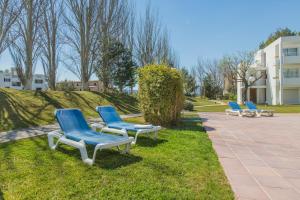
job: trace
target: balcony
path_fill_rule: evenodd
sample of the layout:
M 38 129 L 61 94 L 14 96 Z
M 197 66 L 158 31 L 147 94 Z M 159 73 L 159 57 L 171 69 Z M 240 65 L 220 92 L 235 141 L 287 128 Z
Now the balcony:
M 285 87 L 300 87 L 300 77 L 296 78 L 297 77 L 293 78 L 286 78 L 286 76 L 283 80 L 283 83 Z
M 300 56 L 285 56 L 284 59 L 284 64 L 300 64 Z
M 260 79 L 258 80 L 250 87 L 255 88 L 265 88 L 266 86 L 266 84 L 267 80 L 265 79 Z M 242 88 L 244 88 L 244 86 L 242 83 Z

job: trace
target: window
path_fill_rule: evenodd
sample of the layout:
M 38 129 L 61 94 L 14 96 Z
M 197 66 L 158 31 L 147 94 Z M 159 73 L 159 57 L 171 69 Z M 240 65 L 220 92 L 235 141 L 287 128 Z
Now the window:
M 299 69 L 284 69 L 284 77 L 287 78 L 298 78 L 299 76 Z
M 9 78 L 4 78 L 4 82 L 10 82 L 12 80 Z
M 21 82 L 12 82 L 12 86 L 16 87 L 20 87 L 21 86 Z
M 287 49 L 283 49 L 284 56 L 297 56 L 298 54 L 298 49 L 296 48 L 285 48 Z
M 43 80 L 41 79 L 35 79 L 35 84 L 43 84 Z

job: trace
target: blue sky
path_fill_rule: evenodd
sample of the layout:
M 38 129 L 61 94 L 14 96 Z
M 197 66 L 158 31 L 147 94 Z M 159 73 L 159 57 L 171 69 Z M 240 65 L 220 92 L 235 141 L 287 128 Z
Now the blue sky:
M 209 59 L 219 58 L 224 55 L 233 53 L 238 51 L 253 50 L 257 49 L 260 42 L 267 38 L 270 33 L 275 31 L 278 27 L 289 27 L 290 29 L 300 31 L 300 0 L 151 0 L 152 9 L 158 9 L 161 22 L 169 28 L 172 45 L 176 51 L 180 58 L 180 62 L 182 66 L 191 67 L 195 65 L 198 58 Z M 3 69 L 13 66 L 9 53 L 5 53 L 0 58 L 0 68 Z M 143 13 L 149 1 L 149 0 L 128 0 L 134 2 L 137 10 L 139 14 Z M 59 79 L 77 79 L 71 73 L 64 69 L 60 69 L 60 74 Z M 40 66 L 37 66 L 37 72 L 42 72 Z

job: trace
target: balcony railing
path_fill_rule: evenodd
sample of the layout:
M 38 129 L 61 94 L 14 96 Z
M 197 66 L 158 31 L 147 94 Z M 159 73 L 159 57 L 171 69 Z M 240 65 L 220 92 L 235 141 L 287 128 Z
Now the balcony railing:
M 296 77 L 290 78 L 285 77 L 284 76 L 283 81 L 284 86 L 295 86 L 300 87 L 300 77 Z
M 299 64 L 300 62 L 300 56 L 285 56 L 284 59 L 284 64 Z
M 250 86 L 253 87 L 257 87 L 266 86 L 266 81 L 267 83 L 266 79 L 261 79 L 257 80 L 253 85 Z M 244 87 L 244 84 L 242 84 L 242 87 Z

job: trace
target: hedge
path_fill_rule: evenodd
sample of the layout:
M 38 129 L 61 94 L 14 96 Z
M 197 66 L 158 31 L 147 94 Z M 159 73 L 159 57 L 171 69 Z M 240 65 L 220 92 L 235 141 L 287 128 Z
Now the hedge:
M 183 109 L 184 96 L 183 91 L 183 83 L 182 79 L 181 74 L 177 69 L 173 68 L 163 65 L 150 65 L 139 68 L 138 73 L 139 81 L 138 79 L 139 89 L 138 96 L 140 108 L 144 115 L 146 121 L 156 125 L 161 125 L 166 126 L 173 125 L 177 123 L 180 117 L 181 110 Z

